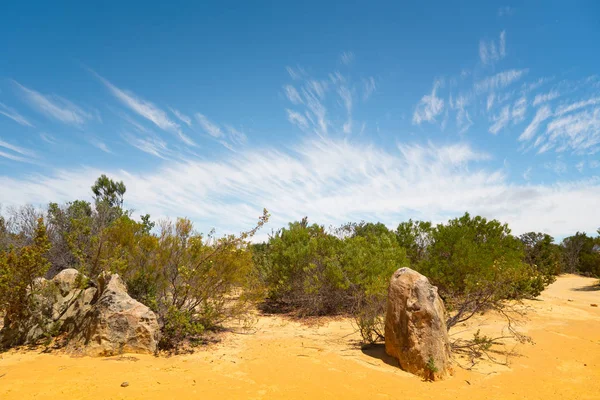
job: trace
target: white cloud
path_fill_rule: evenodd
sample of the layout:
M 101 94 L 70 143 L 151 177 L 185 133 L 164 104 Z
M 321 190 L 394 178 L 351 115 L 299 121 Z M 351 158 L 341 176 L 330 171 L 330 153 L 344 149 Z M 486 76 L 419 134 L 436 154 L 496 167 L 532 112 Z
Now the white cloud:
M 457 110 L 456 117 L 456 124 L 460 134 L 464 133 L 473 125 L 473 121 L 471 120 L 469 112 L 466 108 L 469 104 L 469 100 L 466 96 L 460 95 L 453 102 L 451 97 L 450 101 L 450 105 L 453 109 Z
M 192 125 L 192 121 L 190 117 L 182 113 L 175 109 L 171 108 L 170 107 L 171 112 L 181 121 L 187 125 L 189 127 L 193 126 Z
M 210 161 L 167 162 L 153 170 L 141 174 L 115 169 L 110 171 L 87 168 L 54 171 L 48 175 L 34 175 L 20 178 L 0 177 L 0 203 L 21 204 L 89 198 L 89 186 L 102 172 L 127 184 L 126 205 L 141 213 L 150 213 L 153 218 L 187 216 L 203 224 L 197 228 L 206 231 L 215 225 L 223 232 L 238 232 L 251 226 L 265 206 L 271 213 L 273 218 L 266 229 L 276 229 L 291 221 L 307 216 L 313 221 L 327 225 L 360 220 L 381 221 L 391 226 L 409 218 L 440 222 L 468 211 L 472 213 L 508 222 L 515 233 L 542 231 L 558 236 L 580 231 L 593 232 L 600 217 L 597 200 L 600 196 L 600 180 L 588 180 L 550 186 L 508 183 L 506 174 L 501 170 L 488 170 L 480 164 L 490 157 L 466 144 L 438 145 L 403 144 L 389 151 L 367 144 L 317 139 L 305 142 L 286 152 L 269 148 L 242 151 L 225 159 Z
M 45 132 L 41 132 L 43 133 L 40 133 L 40 138 L 44 141 L 50 144 L 56 144 L 57 142 L 55 138 L 51 135 Z
M 290 102 L 291 102 L 296 105 L 298 104 L 302 104 L 303 102 L 296 88 L 291 85 L 285 85 L 284 88 L 286 96 Z
M 120 89 L 104 78 L 92 71 L 92 72 L 109 90 L 120 102 L 130 109 L 153 123 L 162 130 L 172 133 L 179 137 L 182 141 L 191 146 L 195 146 L 195 143 L 192 139 L 182 132 L 180 125 L 170 119 L 165 111 L 159 108 L 151 102 L 143 99 L 130 92 Z
M 524 131 L 519 137 L 519 141 L 524 141 L 531 140 L 535 136 L 540 125 L 542 123 L 552 115 L 551 109 L 547 106 L 543 106 L 538 109 L 536 113 L 534 118 Z
M 518 80 L 524 75 L 528 72 L 528 69 L 509 69 L 511 70 L 504 71 L 482 80 L 475 83 L 475 88 L 476 92 L 481 93 L 508 86 Z
M 496 134 L 507 125 L 510 121 L 510 113 L 509 106 L 505 106 L 502 110 L 500 114 L 496 117 L 493 118 L 494 124 L 489 128 L 489 132 L 493 134 Z
M 247 138 L 246 134 L 242 131 L 228 124 L 224 125 L 229 135 L 230 140 L 233 144 L 240 145 L 244 144 L 247 142 Z
M 485 40 L 480 40 L 479 49 L 479 53 L 480 59 L 483 64 L 492 64 L 500 60 L 506 56 L 506 34 L 504 30 L 500 34 L 498 43 L 492 40 L 489 41 Z
M 345 65 L 349 65 L 353 62 L 355 57 L 353 52 L 348 52 L 344 51 L 340 56 L 340 61 Z
M 522 97 L 514 103 L 512 110 L 512 120 L 513 124 L 517 124 L 521 122 L 525 119 L 525 116 L 527 108 L 527 101 L 525 97 Z
M 204 131 L 210 135 L 215 138 L 219 138 L 223 136 L 223 133 L 219 126 L 213 123 L 204 115 L 200 113 L 195 114 L 196 119 Z
M 308 121 L 304 116 L 297 112 L 289 109 L 286 109 L 286 110 L 288 117 L 288 121 L 293 124 L 304 130 L 308 129 Z
M 434 122 L 436 116 L 440 114 L 443 110 L 444 106 L 444 100 L 436 96 L 436 92 L 441 85 L 441 81 L 438 80 L 434 82 L 433 88 L 431 94 L 423 96 L 416 108 L 414 112 L 412 120 L 414 124 L 420 124 L 424 121 L 430 122 Z
M 494 94 L 493 92 L 489 94 L 487 98 L 486 107 L 487 111 L 491 111 L 489 110 L 493 107 L 495 99 L 495 92 Z
M 582 173 L 584 169 L 585 163 L 586 162 L 582 161 L 578 163 L 575 166 L 577 170 L 581 173 Z
M 0 139 L 0 148 L 6 149 L 10 152 L 0 150 L 0 157 L 6 158 L 14 161 L 25 162 L 31 162 L 31 158 L 35 158 L 35 154 L 33 151 L 23 148 L 19 146 L 13 145 Z
M 548 122 L 544 145 L 539 147 L 539 153 L 555 147 L 558 152 L 569 150 L 579 154 L 593 154 L 600 151 L 600 108 L 588 111 L 583 111 L 576 114 L 560 117 Z
M 527 181 L 529 181 L 531 179 L 532 167 L 528 167 L 524 173 L 523 174 L 523 178 Z
M 508 16 L 513 15 L 514 13 L 514 8 L 513 8 L 509 6 L 507 6 L 499 8 L 497 13 L 499 17 Z
M 124 134 L 123 137 L 127 143 L 141 151 L 154 156 L 165 160 L 169 159 L 172 153 L 169 149 L 167 143 L 157 137 L 152 136 L 140 137 L 130 134 Z
M 364 92 L 363 93 L 363 100 L 365 101 L 369 99 L 371 95 L 375 92 L 377 86 L 376 85 L 375 79 L 372 77 L 367 78 L 369 79 L 363 79 Z
M 291 78 L 295 80 L 298 80 L 302 78 L 306 75 L 306 73 L 303 68 L 299 67 L 293 68 L 287 65 L 286 70 Z
M 564 161 L 560 160 L 556 160 L 555 162 L 548 162 L 544 164 L 544 167 L 554 172 L 559 175 L 564 174 L 567 170 L 568 169 L 567 165 Z
M 542 103 L 550 101 L 560 96 L 559 92 L 555 90 L 551 90 L 551 91 L 545 94 L 540 94 L 536 95 L 533 102 L 533 107 L 537 106 Z
M 106 153 L 110 154 L 114 154 L 112 152 L 105 143 L 101 141 L 96 138 L 90 138 L 89 140 L 90 144 L 95 147 Z
M 77 126 L 81 126 L 94 117 L 93 115 L 85 111 L 76 105 L 64 98 L 54 95 L 44 95 L 34 90 L 24 86 L 13 80 L 15 85 L 28 103 L 37 111 L 48 117 L 63 123 Z
M 590 99 L 576 102 L 568 105 L 564 105 L 558 108 L 555 115 L 559 116 L 584 108 L 595 105 L 600 104 L 600 97 L 596 97 Z
M 350 90 L 345 86 L 340 86 L 338 89 L 338 94 L 341 99 L 347 114 L 347 120 L 343 126 L 343 132 L 347 134 L 351 133 L 352 125 L 352 107 L 353 103 L 352 94 Z
M 33 127 L 35 126 L 24 117 L 15 110 L 14 109 L 7 106 L 2 103 L 0 103 L 0 115 L 3 115 L 24 126 Z

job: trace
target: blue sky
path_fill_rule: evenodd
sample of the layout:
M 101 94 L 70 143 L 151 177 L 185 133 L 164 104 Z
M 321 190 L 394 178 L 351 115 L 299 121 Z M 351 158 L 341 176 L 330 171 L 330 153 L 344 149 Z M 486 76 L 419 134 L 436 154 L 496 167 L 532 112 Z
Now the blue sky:
M 90 185 L 103 172 L 127 184 L 126 206 L 157 218 L 190 217 L 201 231 L 235 232 L 251 226 L 265 206 L 273 215 L 267 231 L 303 216 L 326 225 L 352 221 L 381 221 L 392 227 L 409 218 L 442 221 L 467 211 L 508 222 L 516 233 L 536 229 L 560 237 L 579 231 L 595 232 L 600 224 L 600 67 L 600 5 L 596 2 L 476 2 L 411 4 L 360 2 L 255 3 L 104 2 L 97 8 L 83 2 L 3 4 L 0 21 L 0 202 L 4 207 L 91 198 Z

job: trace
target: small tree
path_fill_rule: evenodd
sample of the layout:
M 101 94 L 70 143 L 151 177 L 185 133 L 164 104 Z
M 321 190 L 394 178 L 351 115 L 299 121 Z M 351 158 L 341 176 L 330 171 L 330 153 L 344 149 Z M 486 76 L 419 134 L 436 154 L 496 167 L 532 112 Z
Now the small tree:
M 541 233 L 530 232 L 521 235 L 520 239 L 524 246 L 524 261 L 532 268 L 539 272 L 543 278 L 545 286 L 555 281 L 556 277 L 563 270 L 560 247 L 552 242 L 554 239 L 550 235 Z
M 47 236 L 43 219 L 39 217 L 32 244 L 18 249 L 14 248 L 8 251 L 0 251 L 0 313 L 5 315 L 6 326 L 11 327 L 24 321 L 33 313 L 34 299 L 40 288 L 39 279 L 48 271 L 49 263 L 45 257 L 50 245 Z

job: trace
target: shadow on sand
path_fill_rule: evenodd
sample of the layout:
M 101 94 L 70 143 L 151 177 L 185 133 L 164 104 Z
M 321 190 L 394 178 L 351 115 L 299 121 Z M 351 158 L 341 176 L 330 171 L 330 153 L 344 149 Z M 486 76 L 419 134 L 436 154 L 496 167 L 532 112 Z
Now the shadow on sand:
M 576 291 L 591 292 L 596 291 L 600 291 L 600 284 L 594 284 L 592 285 L 575 288 L 572 288 L 569 290 Z
M 397 359 L 388 355 L 385 351 L 385 344 L 369 344 L 371 345 L 366 345 L 361 348 L 362 353 L 371 357 L 381 360 L 390 366 L 399 367 L 399 363 Z

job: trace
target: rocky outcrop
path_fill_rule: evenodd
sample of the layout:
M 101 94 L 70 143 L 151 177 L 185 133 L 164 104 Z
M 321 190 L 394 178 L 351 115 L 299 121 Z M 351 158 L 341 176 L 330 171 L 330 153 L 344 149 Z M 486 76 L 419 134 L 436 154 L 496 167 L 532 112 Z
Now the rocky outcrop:
M 107 356 L 125 353 L 152 353 L 156 351 L 159 338 L 159 327 L 156 316 L 150 309 L 129 296 L 125 285 L 119 276 L 105 274 L 98 279 L 99 298 L 85 316 L 81 329 L 75 330 L 69 343 L 69 348 L 73 351 L 92 356 Z
M 443 302 L 439 296 L 436 287 L 432 285 L 426 277 L 409 268 L 400 268 L 392 276 L 389 287 L 385 325 L 385 345 L 386 351 L 389 355 L 398 359 L 402 369 L 427 379 L 435 380 L 443 378 L 451 374 L 450 348 L 445 319 L 445 311 Z
M 26 344 L 34 344 L 57 335 L 61 336 L 68 351 L 79 354 L 95 356 L 113 355 L 125 352 L 140 353 L 152 353 L 156 351 L 159 338 L 159 327 L 156 316 L 149 308 L 133 299 L 127 294 L 127 290 L 120 276 L 107 274 L 101 276 L 96 284 L 90 283 L 87 278 L 74 269 L 67 269 L 62 271 L 51 280 L 40 279 L 36 282 L 35 309 L 30 317 L 24 321 L 5 321 L 4 327 L 0 333 L 0 344 L 4 347 Z

